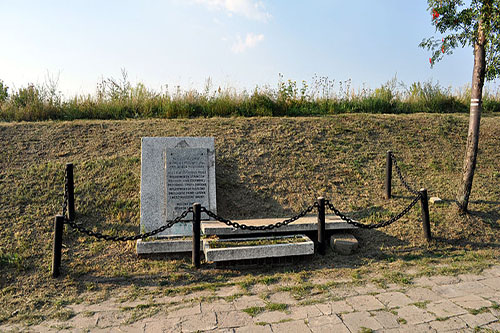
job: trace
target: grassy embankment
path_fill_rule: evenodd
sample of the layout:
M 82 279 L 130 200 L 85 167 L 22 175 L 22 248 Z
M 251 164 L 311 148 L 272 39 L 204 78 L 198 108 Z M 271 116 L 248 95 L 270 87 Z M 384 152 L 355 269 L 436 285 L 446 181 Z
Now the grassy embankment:
M 183 293 L 235 284 L 247 288 L 253 284 L 298 281 L 290 291 L 304 298 L 313 289 L 321 298 L 335 283 L 410 283 L 414 277 L 436 274 L 455 274 L 476 272 L 498 261 L 500 232 L 500 149 L 500 116 L 496 113 L 482 119 L 479 160 L 471 199 L 469 218 L 456 216 L 453 201 L 460 175 L 468 119 L 466 114 L 367 115 L 358 114 L 303 118 L 206 119 L 0 123 L 0 305 L 0 321 L 22 321 L 28 324 L 65 315 L 61 309 L 65 304 L 106 298 L 118 294 L 131 297 L 150 292 L 169 294 Z M 366 223 L 378 222 L 401 210 L 408 202 L 409 196 L 395 179 L 394 200 L 382 200 L 386 150 L 393 149 L 409 182 L 417 188 L 427 187 L 430 195 L 444 198 L 444 205 L 430 207 L 432 231 L 437 240 L 428 246 L 423 240 L 418 206 L 394 225 L 380 230 L 356 231 L 362 247 L 357 254 L 347 257 L 334 255 L 330 250 L 325 257 L 317 256 L 301 265 L 261 268 L 255 271 L 218 269 L 209 266 L 197 271 L 191 270 L 189 259 L 137 259 L 133 242 L 124 244 L 95 241 L 85 236 L 67 231 L 64 237 L 62 279 L 50 279 L 53 216 L 61 211 L 64 164 L 75 162 L 76 202 L 78 220 L 87 226 L 105 232 L 119 235 L 139 233 L 140 138 L 144 136 L 214 136 L 216 143 L 216 164 L 218 212 L 227 218 L 286 217 L 312 203 L 316 197 L 323 195 L 341 209 Z M 315 277 L 328 278 L 328 284 L 314 285 Z
M 208 79 L 204 92 L 189 90 L 185 91 L 176 86 L 173 92 L 167 89 L 160 91 L 149 89 L 140 83 L 132 85 L 124 71 L 122 79 L 107 78 L 97 84 L 96 94 L 64 98 L 57 88 L 57 81 L 50 80 L 42 85 L 29 85 L 15 90 L 9 89 L 0 79 L 0 120 L 9 121 L 26 121 L 87 119 L 168 118 L 223 117 L 285 116 L 289 117 L 326 115 L 346 113 L 387 113 L 391 114 L 410 113 L 451 113 L 468 112 L 470 97 L 470 88 L 465 88 L 456 92 L 432 82 L 416 83 L 407 86 L 393 78 L 377 89 L 363 89 L 356 91 L 352 89 L 350 80 L 337 82 L 326 77 L 314 76 L 312 82 L 303 81 L 299 85 L 293 80 L 284 81 L 282 75 L 276 88 L 258 87 L 251 91 L 238 92 L 233 88 L 214 89 Z M 483 99 L 483 109 L 485 113 L 500 112 L 500 91 L 490 92 L 486 90 Z

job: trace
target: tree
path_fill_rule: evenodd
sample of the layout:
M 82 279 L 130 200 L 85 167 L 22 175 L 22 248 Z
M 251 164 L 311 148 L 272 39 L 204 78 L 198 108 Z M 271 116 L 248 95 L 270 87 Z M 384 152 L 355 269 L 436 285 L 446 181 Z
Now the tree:
M 428 9 L 432 15 L 432 23 L 443 37 L 439 40 L 434 37 L 424 39 L 419 46 L 433 51 L 432 56 L 429 60 L 432 66 L 446 55 L 452 54 L 453 50 L 458 47 L 472 46 L 474 50 L 474 63 L 472 79 L 470 111 L 468 137 L 464 160 L 462 180 L 456 198 L 460 213 L 466 213 L 470 196 L 477 157 L 478 149 L 480 120 L 482 108 L 482 92 L 485 79 L 492 80 L 500 76 L 500 0 L 428 0 Z

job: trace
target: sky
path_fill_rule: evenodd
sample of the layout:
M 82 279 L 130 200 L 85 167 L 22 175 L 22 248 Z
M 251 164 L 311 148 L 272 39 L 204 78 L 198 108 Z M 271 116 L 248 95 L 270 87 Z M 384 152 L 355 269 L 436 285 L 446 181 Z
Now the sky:
M 374 89 L 394 77 L 407 84 L 432 80 L 446 87 L 460 88 L 470 84 L 473 64 L 472 48 L 459 49 L 432 68 L 429 63 L 430 51 L 417 47 L 423 38 L 433 36 L 435 32 L 425 0 L 265 0 L 62 0 L 0 0 L 0 78 L 8 87 L 21 88 L 29 83 L 42 84 L 49 80 L 56 81 L 65 98 L 80 94 L 95 93 L 97 83 L 104 78 L 120 78 L 123 68 L 132 83 L 142 82 L 149 88 L 159 90 L 168 85 L 169 89 L 179 85 L 184 89 L 203 90 L 209 77 L 213 87 L 253 90 L 256 86 L 276 87 L 281 73 L 285 80 L 307 81 L 311 83 L 314 75 L 327 77 L 335 82 L 351 80 L 353 89 L 369 88 Z

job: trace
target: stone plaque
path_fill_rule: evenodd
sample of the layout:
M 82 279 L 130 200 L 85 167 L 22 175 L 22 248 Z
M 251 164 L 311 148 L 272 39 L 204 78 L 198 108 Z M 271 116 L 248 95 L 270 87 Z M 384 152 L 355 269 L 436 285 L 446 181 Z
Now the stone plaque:
M 149 232 L 165 224 L 165 220 L 171 220 L 178 216 L 195 202 L 199 202 L 203 206 L 216 213 L 215 162 L 214 138 L 204 137 L 142 137 L 141 151 L 141 232 Z M 156 236 L 192 236 L 192 222 L 180 222 Z M 193 214 L 189 213 L 185 220 L 191 220 Z M 202 219 L 207 219 L 206 214 L 202 214 Z
M 209 207 L 208 174 L 208 149 L 204 148 L 167 148 L 165 154 L 166 200 L 166 215 L 168 220 L 172 220 L 190 207 L 194 202 L 198 202 L 205 207 Z

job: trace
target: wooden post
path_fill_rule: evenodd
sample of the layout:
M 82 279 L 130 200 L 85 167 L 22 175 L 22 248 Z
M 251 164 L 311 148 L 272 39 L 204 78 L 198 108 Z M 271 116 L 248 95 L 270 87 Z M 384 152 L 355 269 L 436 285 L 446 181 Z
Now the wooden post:
M 64 216 L 59 215 L 55 217 L 54 226 L 53 250 L 52 273 L 52 277 L 57 278 L 60 274 L 61 259 L 62 241 L 64 226 Z
M 317 199 L 318 205 L 318 251 L 321 255 L 325 255 L 326 251 L 326 236 L 325 215 L 325 201 L 324 197 L 320 197 Z
M 430 220 L 429 213 L 428 200 L 427 189 L 424 188 L 420 190 L 421 196 L 421 200 L 422 222 L 424 235 L 427 241 L 429 241 L 432 239 L 430 227 Z
M 192 247 L 192 263 L 195 268 L 200 268 L 200 235 L 201 213 L 201 203 L 193 203 L 193 231 L 192 238 L 193 242 Z
M 72 163 L 68 163 L 67 165 L 66 163 L 66 170 L 68 198 L 67 205 L 68 203 L 68 216 L 69 220 L 74 221 L 75 219 L 75 213 L 74 192 L 74 184 L 73 169 L 73 165 Z
M 391 193 L 392 173 L 392 153 L 391 151 L 387 151 L 386 162 L 386 170 L 385 189 L 385 198 L 387 199 L 391 199 Z

